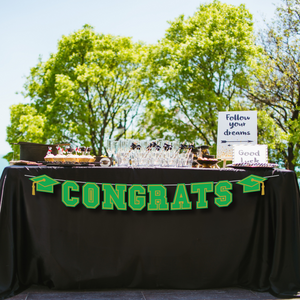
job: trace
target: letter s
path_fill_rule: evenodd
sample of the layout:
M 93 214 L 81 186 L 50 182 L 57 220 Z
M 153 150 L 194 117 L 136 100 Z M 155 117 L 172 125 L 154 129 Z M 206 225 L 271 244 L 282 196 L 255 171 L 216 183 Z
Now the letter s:
M 217 206 L 220 207 L 225 207 L 229 206 L 232 202 L 232 193 L 228 191 L 232 189 L 232 183 L 226 180 L 227 181 L 222 181 L 218 182 L 215 186 L 215 195 L 217 196 L 214 201 Z

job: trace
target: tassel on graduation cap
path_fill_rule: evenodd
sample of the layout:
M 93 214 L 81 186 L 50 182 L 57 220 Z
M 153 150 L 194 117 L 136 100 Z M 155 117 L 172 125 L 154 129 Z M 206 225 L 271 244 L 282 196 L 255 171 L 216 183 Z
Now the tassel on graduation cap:
M 50 177 L 46 175 L 42 175 L 35 177 L 29 179 L 32 181 L 32 195 L 36 195 L 36 191 L 49 193 L 53 193 L 53 186 L 60 184 L 57 180 L 53 179 Z
M 264 181 L 268 179 L 267 178 L 258 176 L 256 175 L 251 175 L 237 182 L 237 184 L 239 184 L 243 186 L 243 192 L 246 193 L 252 192 L 261 191 L 261 195 L 265 195 L 265 186 Z
M 257 183 L 261 184 L 261 195 L 265 195 L 265 186 L 264 182 L 259 181 L 252 178 L 251 181 L 257 182 Z
M 32 195 L 35 195 L 35 184 L 40 183 L 38 182 L 43 182 L 47 181 L 44 179 L 42 179 L 38 181 L 33 181 L 32 184 Z

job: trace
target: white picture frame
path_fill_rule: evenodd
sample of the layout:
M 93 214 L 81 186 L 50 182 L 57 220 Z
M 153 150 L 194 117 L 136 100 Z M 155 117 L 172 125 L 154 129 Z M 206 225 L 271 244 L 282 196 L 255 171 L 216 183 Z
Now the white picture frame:
M 257 145 L 257 111 L 230 111 L 228 112 L 219 112 L 218 125 L 217 148 L 217 158 L 223 160 L 233 160 L 233 146 L 245 144 L 250 145 Z
M 247 163 L 251 164 L 252 162 L 253 164 L 260 163 L 268 163 L 268 146 L 266 145 L 260 145 L 256 144 L 258 145 L 234 145 L 233 154 L 233 164 L 242 163 Z

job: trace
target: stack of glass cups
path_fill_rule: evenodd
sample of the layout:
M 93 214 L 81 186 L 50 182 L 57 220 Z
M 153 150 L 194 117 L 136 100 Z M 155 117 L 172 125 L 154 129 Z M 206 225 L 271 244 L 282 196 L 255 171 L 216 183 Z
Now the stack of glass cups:
M 192 167 L 193 155 L 188 146 L 183 150 L 179 141 L 170 141 L 162 139 L 159 139 L 152 141 L 148 139 L 141 140 L 135 139 L 119 139 L 121 140 L 107 139 L 105 145 L 108 154 L 113 160 L 115 165 L 127 167 L 129 166 L 138 167 Z

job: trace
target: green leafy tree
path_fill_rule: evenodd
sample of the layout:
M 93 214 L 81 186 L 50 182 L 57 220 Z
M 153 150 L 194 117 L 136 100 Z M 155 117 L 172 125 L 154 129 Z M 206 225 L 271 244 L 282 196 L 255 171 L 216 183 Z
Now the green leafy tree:
M 25 86 L 25 96 L 29 98 L 38 114 L 45 116 L 44 130 L 47 143 L 71 142 L 69 143 L 91 146 L 94 154 L 102 154 L 104 137 L 110 137 L 115 134 L 115 130 L 121 120 L 127 129 L 138 112 L 146 92 L 145 77 L 143 73 L 142 62 L 145 52 L 143 44 L 132 42 L 131 38 L 99 34 L 95 33 L 92 27 L 85 24 L 84 28 L 62 38 L 58 43 L 58 50 L 45 62 L 40 61 L 32 70 Z
M 269 162 L 278 163 L 280 167 L 285 168 L 284 162 L 282 159 L 282 153 L 284 153 L 286 146 L 286 142 L 288 136 L 276 123 L 274 119 L 270 116 L 270 112 L 267 110 L 258 110 L 257 120 L 258 124 L 257 123 L 258 131 L 258 144 L 264 144 L 268 145 L 268 158 Z
M 27 141 L 37 143 L 42 143 L 46 142 L 46 137 L 44 128 L 45 126 L 46 120 L 45 116 L 38 114 L 35 108 L 28 104 L 17 104 L 10 107 L 11 116 L 10 120 L 11 124 L 7 128 L 7 137 L 6 141 L 10 144 L 13 150 L 14 151 L 10 152 L 3 157 L 9 161 L 14 158 L 15 160 L 19 159 L 20 153 L 19 146 L 15 146 L 15 144 L 21 141 Z
M 283 161 L 287 169 L 295 170 L 295 166 L 299 166 L 299 158 L 300 136 L 299 129 L 300 121 L 299 117 L 300 101 L 300 6 L 300 0 L 283 0 L 283 4 L 277 8 L 275 18 L 272 23 L 268 25 L 266 29 L 260 32 L 259 41 L 263 48 L 265 56 L 260 61 L 260 71 L 256 72 L 254 78 L 254 83 L 246 92 L 249 99 L 260 109 L 266 110 L 276 125 L 278 134 L 281 134 L 282 139 L 273 152 L 279 161 Z
M 209 145 L 217 142 L 217 119 L 219 111 L 231 110 L 236 106 L 236 102 L 240 94 L 240 88 L 247 86 L 249 77 L 253 66 L 260 51 L 254 42 L 252 16 L 244 5 L 236 6 L 224 4 L 218 1 L 207 4 L 203 4 L 193 16 L 185 19 L 183 15 L 171 22 L 163 39 L 157 44 L 149 48 L 148 60 L 152 95 L 154 100 L 148 103 L 141 127 L 145 129 L 148 134 L 163 135 L 166 131 L 177 138 L 192 140 L 199 139 Z

